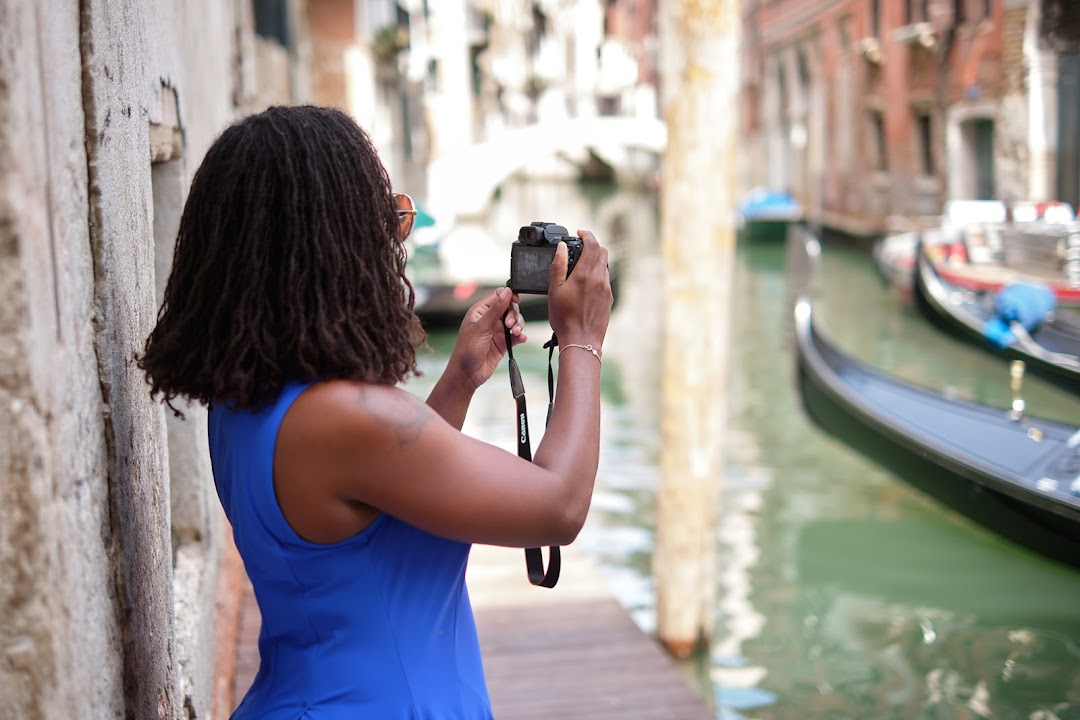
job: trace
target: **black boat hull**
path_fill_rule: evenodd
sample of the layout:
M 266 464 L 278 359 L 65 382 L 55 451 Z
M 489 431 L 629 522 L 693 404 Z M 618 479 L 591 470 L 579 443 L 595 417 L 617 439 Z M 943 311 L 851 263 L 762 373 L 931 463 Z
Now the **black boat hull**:
M 746 220 L 739 234 L 739 239 L 753 243 L 764 243 L 783 244 L 790 227 L 795 221 L 788 219 L 769 220 L 765 219 Z
M 987 472 L 977 464 L 947 453 L 899 430 L 888 418 L 853 401 L 851 389 L 841 387 L 837 377 L 822 367 L 822 358 L 814 354 L 814 336 L 799 331 L 797 374 L 798 387 L 804 407 L 813 421 L 828 433 L 890 470 L 905 481 L 943 504 L 1004 537 L 1058 561 L 1080 568 L 1080 502 L 1071 507 L 1053 506 L 1005 478 Z

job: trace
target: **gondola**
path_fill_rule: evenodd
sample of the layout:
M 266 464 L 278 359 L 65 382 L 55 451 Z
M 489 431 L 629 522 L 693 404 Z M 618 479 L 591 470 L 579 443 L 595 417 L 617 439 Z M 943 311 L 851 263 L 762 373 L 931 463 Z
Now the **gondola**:
M 761 188 L 755 188 L 738 208 L 738 237 L 743 241 L 755 243 L 770 243 L 782 245 L 785 241 L 789 227 L 803 219 L 803 212 L 801 206 L 789 193 L 782 191 L 772 191 Z
M 796 303 L 795 319 L 798 389 L 809 417 L 826 431 L 894 472 L 901 478 L 951 508 L 1003 536 L 1054 559 L 1080 568 L 1080 426 L 1022 416 L 1013 412 L 946 397 L 873 370 L 834 347 L 814 327 L 810 302 L 802 299 Z
M 1008 208 L 999 201 L 952 200 L 947 203 L 939 224 L 928 227 L 908 218 L 904 225 L 874 243 L 873 256 L 876 269 L 888 285 L 893 286 L 905 300 L 913 300 L 917 245 L 921 243 L 928 251 L 941 279 L 955 286 L 979 292 L 993 292 L 1024 278 L 1032 278 L 1051 289 L 1058 305 L 1080 307 L 1080 224 L 1075 220 L 1070 207 L 1063 203 L 1045 203 L 1036 208 L 1029 203 L 1019 203 L 1010 222 Z
M 920 247 L 917 251 L 914 288 L 914 304 L 929 320 L 946 331 L 989 349 L 996 348 L 987 338 L 989 325 L 995 321 L 994 293 L 979 293 L 956 286 L 941 277 L 924 249 Z M 1012 326 L 1011 333 L 1012 343 L 995 351 L 1007 359 L 1019 359 L 1024 361 L 1028 369 L 1061 387 L 1075 393 L 1080 393 L 1080 321 L 1063 312 L 1053 313 L 1029 333 L 1021 327 Z

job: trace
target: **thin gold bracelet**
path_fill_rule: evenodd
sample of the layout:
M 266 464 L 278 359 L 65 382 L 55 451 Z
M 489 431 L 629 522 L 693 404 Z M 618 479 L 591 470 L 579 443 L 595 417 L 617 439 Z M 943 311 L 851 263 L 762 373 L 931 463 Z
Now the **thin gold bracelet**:
M 598 351 L 590 344 L 586 345 L 574 344 L 567 344 L 565 345 L 560 345 L 560 348 L 579 348 L 587 351 L 594 355 L 598 361 L 602 363 L 602 360 Z

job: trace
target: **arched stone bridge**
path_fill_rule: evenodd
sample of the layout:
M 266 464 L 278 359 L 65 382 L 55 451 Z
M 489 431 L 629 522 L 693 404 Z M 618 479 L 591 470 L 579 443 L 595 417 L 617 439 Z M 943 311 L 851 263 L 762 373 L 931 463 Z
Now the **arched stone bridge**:
M 658 153 L 663 152 L 667 139 L 666 125 L 659 119 L 611 117 L 592 117 L 540 123 L 523 128 L 510 130 L 493 139 L 435 161 L 428 167 L 428 200 L 461 216 L 475 216 L 484 212 L 494 192 L 507 178 L 527 165 L 560 154 L 579 155 L 589 148 L 602 157 L 615 157 L 628 148 L 636 148 Z

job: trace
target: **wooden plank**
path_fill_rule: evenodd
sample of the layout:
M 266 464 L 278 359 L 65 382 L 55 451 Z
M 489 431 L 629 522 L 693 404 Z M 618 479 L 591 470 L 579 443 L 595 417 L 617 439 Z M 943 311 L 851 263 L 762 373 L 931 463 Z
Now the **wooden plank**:
M 534 588 L 525 579 L 522 551 L 476 546 L 470 559 L 469 587 L 479 632 L 487 682 L 495 716 L 501 720 L 577 719 L 602 720 L 706 720 L 714 717 L 713 712 L 659 644 L 640 630 L 613 597 L 587 558 L 571 548 L 563 548 L 563 577 L 554 589 Z

